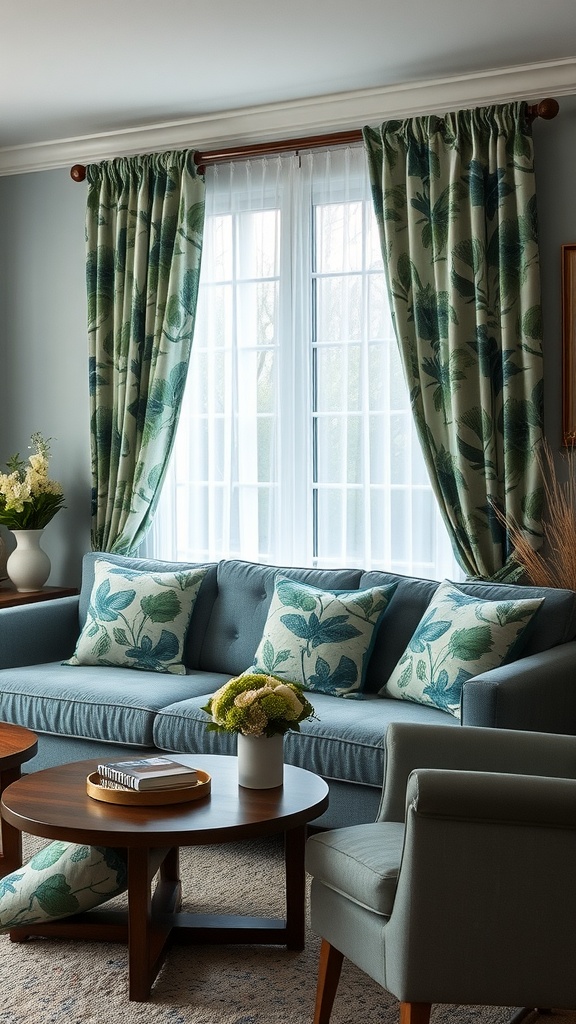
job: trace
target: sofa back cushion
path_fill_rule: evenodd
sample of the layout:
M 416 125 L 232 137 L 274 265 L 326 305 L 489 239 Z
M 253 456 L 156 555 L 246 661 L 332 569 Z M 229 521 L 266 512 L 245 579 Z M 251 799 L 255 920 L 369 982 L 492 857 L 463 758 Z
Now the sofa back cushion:
M 239 675 L 252 666 L 255 654 L 262 637 L 274 589 L 276 574 L 327 590 L 357 590 L 361 574 L 360 570 L 346 569 L 340 570 L 293 568 L 282 568 L 230 559 L 219 563 L 217 571 L 217 594 L 213 605 L 200 656 L 200 668 L 205 671 L 229 672 L 231 676 Z
M 371 571 L 362 574 L 359 585 L 363 588 L 397 581 L 398 585 L 377 636 L 366 676 L 365 691 L 377 693 L 389 678 L 408 644 L 439 585 L 437 581 L 428 580 L 381 572 Z M 576 638 L 576 592 L 568 590 L 515 585 L 457 581 L 456 586 L 465 594 L 488 601 L 522 600 L 545 597 L 529 628 L 521 653 L 522 658 Z
M 79 600 L 79 619 L 80 631 L 85 626 L 95 577 L 95 568 L 97 561 L 104 558 L 107 562 L 119 567 L 142 572 L 158 573 L 179 572 L 203 568 L 207 570 L 196 598 L 184 646 L 183 664 L 188 668 L 195 669 L 199 668 L 199 656 L 202 646 L 206 629 L 216 595 L 216 564 L 173 562 L 136 558 L 100 552 L 90 552 L 83 557 L 82 582 Z

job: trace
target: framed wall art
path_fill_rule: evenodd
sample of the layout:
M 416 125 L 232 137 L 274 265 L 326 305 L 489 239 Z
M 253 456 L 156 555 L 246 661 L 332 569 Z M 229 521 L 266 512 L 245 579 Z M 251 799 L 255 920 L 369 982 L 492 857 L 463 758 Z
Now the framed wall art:
M 563 446 L 573 448 L 576 444 L 576 243 L 561 245 L 562 315 L 562 420 Z

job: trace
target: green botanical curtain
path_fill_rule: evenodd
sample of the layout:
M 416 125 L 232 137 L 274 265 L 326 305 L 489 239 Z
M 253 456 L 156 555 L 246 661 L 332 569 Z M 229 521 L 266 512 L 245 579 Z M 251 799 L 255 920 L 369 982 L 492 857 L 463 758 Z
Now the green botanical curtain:
M 379 128 L 365 128 L 364 137 L 394 322 L 418 433 L 433 486 L 463 571 L 482 578 L 505 577 L 510 547 L 507 532 L 495 510 L 515 519 L 538 546 L 541 536 L 542 480 L 535 454 L 541 442 L 543 415 L 540 285 L 532 137 L 526 104 L 518 103 L 385 123 Z
M 93 478 L 92 549 L 129 554 L 140 544 L 151 524 L 173 444 L 188 367 L 195 320 L 204 222 L 204 181 L 197 173 L 191 150 L 118 159 L 87 167 L 87 284 L 90 373 L 92 466 Z

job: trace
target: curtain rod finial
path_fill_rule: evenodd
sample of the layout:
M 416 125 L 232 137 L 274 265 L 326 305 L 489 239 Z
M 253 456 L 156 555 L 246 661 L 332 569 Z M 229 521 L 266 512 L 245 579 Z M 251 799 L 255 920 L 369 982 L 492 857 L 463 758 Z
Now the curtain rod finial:
M 550 120 L 555 118 L 559 111 L 559 104 L 557 100 L 553 98 L 546 98 L 539 102 L 536 107 L 537 116 L 545 120 Z
M 86 176 L 86 167 L 80 164 L 76 164 L 71 168 L 70 173 L 71 178 L 75 181 L 78 182 L 84 181 Z

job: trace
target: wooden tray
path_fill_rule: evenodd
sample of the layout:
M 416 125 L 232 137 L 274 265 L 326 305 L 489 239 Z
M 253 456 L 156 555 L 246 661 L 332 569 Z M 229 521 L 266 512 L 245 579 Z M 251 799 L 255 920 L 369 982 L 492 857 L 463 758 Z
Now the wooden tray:
M 125 788 L 119 789 L 109 788 L 102 785 L 100 776 L 97 771 L 87 775 L 86 786 L 88 795 L 97 800 L 114 804 L 138 806 L 147 806 L 182 803 L 201 799 L 209 795 L 211 790 L 211 775 L 197 768 L 197 780 L 190 786 L 180 788 L 149 791 L 138 791 Z

